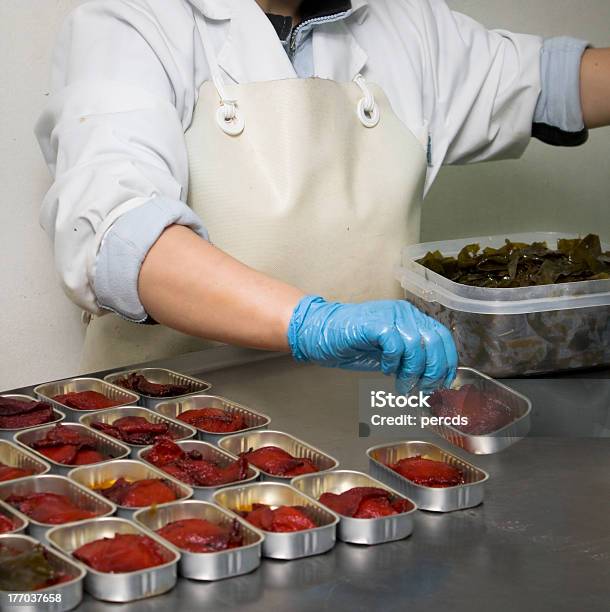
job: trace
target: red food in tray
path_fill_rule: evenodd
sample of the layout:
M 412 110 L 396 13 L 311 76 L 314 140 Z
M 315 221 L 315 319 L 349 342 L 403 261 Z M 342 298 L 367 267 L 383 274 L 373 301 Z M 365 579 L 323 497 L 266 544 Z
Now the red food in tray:
M 387 490 L 376 487 L 354 487 L 340 494 L 328 492 L 321 495 L 319 501 L 332 510 L 342 515 L 354 518 L 368 519 L 394 515 L 406 512 L 412 509 L 413 505 L 407 500 L 398 498 L 392 501 L 392 496 Z
M 112 538 L 102 538 L 88 543 L 80 547 L 73 552 L 74 557 L 97 571 L 108 573 L 121 573 L 137 571 L 161 565 L 169 561 L 170 557 L 167 552 L 152 539 L 144 535 L 128 534 L 117 534 Z
M 473 385 L 464 385 L 459 390 L 445 389 L 436 392 L 430 397 L 431 412 L 438 417 L 454 417 L 458 416 L 465 417 L 469 422 L 465 425 L 454 425 L 455 429 L 471 435 L 484 435 L 493 433 L 515 420 L 511 408 L 495 397 L 478 389 Z
M 242 415 L 238 413 L 234 413 L 221 409 L 210 407 L 193 409 L 182 412 L 176 418 L 192 426 L 205 431 L 215 433 L 227 433 L 240 431 L 248 427 Z
M 117 406 L 125 403 L 121 400 L 114 400 L 97 391 L 84 391 L 80 392 L 71 392 L 54 396 L 53 400 L 68 407 L 78 410 L 97 410 Z
M 171 383 L 165 384 L 154 383 L 145 378 L 145 376 L 134 372 L 116 380 L 114 384 L 137 393 L 151 397 L 161 398 L 166 397 L 173 397 L 187 394 L 190 390 L 188 385 L 175 384 Z
M 67 465 L 86 465 L 100 462 L 112 458 L 97 450 L 97 444 L 94 439 L 82 434 L 78 430 L 59 424 L 49 431 L 44 438 L 35 441 L 29 446 L 55 462 Z
M 244 541 L 240 531 L 239 524 L 236 520 L 229 526 L 218 525 L 204 519 L 190 518 L 175 521 L 167 524 L 155 532 L 179 548 L 195 553 L 217 552 L 242 546 Z
M 98 515 L 94 512 L 87 510 L 81 508 L 72 501 L 67 496 L 49 492 L 41 492 L 22 495 L 11 495 L 4 500 L 34 520 L 41 523 L 57 525 L 92 518 Z
M 129 482 L 123 478 L 119 478 L 109 487 L 93 489 L 98 493 L 102 495 L 114 503 L 122 506 L 133 507 L 142 507 L 171 502 L 177 499 L 175 492 L 166 479 L 144 479 L 133 482 Z
M 16 528 L 19 523 L 18 521 L 4 514 L 0 513 L 0 534 L 8 533 Z
M 310 460 L 306 458 L 296 458 L 283 449 L 275 446 L 264 446 L 254 450 L 251 449 L 243 455 L 249 462 L 258 468 L 275 476 L 292 477 L 303 474 L 318 472 L 319 468 Z
M 414 483 L 425 486 L 438 488 L 456 486 L 464 483 L 464 477 L 462 471 L 455 467 L 442 461 L 437 461 L 424 458 L 418 456 L 401 459 L 397 463 L 387 466 Z
M 0 397 L 0 429 L 17 429 L 35 426 L 50 422 L 56 419 L 52 406 L 48 403 L 31 400 L 23 400 L 12 398 Z
M 185 451 L 172 440 L 165 438 L 159 438 L 151 449 L 144 454 L 143 458 L 177 479 L 190 485 L 199 486 L 217 486 L 246 479 L 248 472 L 248 463 L 246 459 L 241 457 L 225 466 L 211 460 L 205 460 L 198 450 Z
M 134 445 L 143 445 L 145 446 L 153 444 L 157 437 L 162 436 L 171 436 L 168 423 L 152 423 L 143 417 L 135 416 L 128 416 L 117 419 L 111 424 L 106 423 L 99 421 L 92 421 L 91 427 L 126 443 Z
M 316 528 L 316 524 L 309 516 L 306 508 L 299 506 L 280 506 L 274 509 L 268 505 L 262 504 L 252 504 L 252 510 L 248 511 L 239 512 L 240 515 L 257 528 L 267 531 L 274 532 L 293 532 Z
M 34 470 L 27 469 L 9 466 L 2 463 L 0 463 L 0 482 L 6 481 L 33 475 L 34 474 Z

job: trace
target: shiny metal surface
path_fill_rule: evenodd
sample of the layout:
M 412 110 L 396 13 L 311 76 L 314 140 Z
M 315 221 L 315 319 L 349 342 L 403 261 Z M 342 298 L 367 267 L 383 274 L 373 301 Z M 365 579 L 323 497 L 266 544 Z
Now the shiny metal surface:
M 385 484 L 364 473 L 351 470 L 337 470 L 332 472 L 308 474 L 296 477 L 291 482 L 292 486 L 306 495 L 317 501 L 323 493 L 331 493 L 340 494 L 354 487 L 375 487 L 383 489 L 389 492 L 391 502 L 401 499 L 409 501 L 412 507 L 409 511 L 394 515 L 372 519 L 355 518 L 337 513 L 339 517 L 339 523 L 337 527 L 337 538 L 345 542 L 367 545 L 375 545 L 402 539 L 410 535 L 413 530 L 413 514 L 417 509 L 416 504 Z
M 54 493 L 67 496 L 77 507 L 96 513 L 100 517 L 110 516 L 115 513 L 117 507 L 113 503 L 85 487 L 62 476 L 46 474 L 48 475 L 20 479 L 0 484 L 0 500 L 4 501 L 12 495 L 26 495 L 32 493 Z M 27 530 L 28 534 L 46 544 L 46 533 L 56 525 L 37 521 L 14 508 L 14 513 L 28 521 Z
M 275 559 L 290 560 L 325 553 L 334 546 L 336 538 L 336 526 L 339 520 L 337 515 L 318 502 L 304 495 L 288 484 L 269 482 L 262 482 L 241 486 L 237 486 L 224 489 L 214 494 L 213 502 L 234 513 L 250 510 L 253 504 L 263 504 L 275 507 L 284 505 L 305 507 L 309 516 L 318 527 L 301 531 L 282 533 L 264 531 L 265 538 L 263 542 L 262 552 L 263 556 Z
M 195 553 L 178 547 L 167 541 L 167 545 L 176 547 L 182 555 L 179 564 L 179 572 L 181 576 L 194 580 L 213 581 L 229 578 L 248 573 L 259 567 L 261 560 L 261 552 L 264 535 L 250 526 L 247 522 L 222 508 L 209 502 L 194 500 L 188 500 L 165 505 L 160 507 L 139 510 L 134 516 L 135 522 L 152 531 L 157 531 L 169 523 L 181 520 L 194 518 L 206 520 L 215 524 L 231 527 L 236 522 L 243 540 L 243 546 L 221 551 L 205 553 Z
M 237 403 L 226 398 L 215 395 L 205 395 L 200 394 L 175 401 L 162 401 L 155 407 L 159 413 L 176 420 L 180 414 L 190 410 L 208 407 L 221 409 L 231 414 L 241 414 L 248 427 L 238 433 L 243 433 L 254 430 L 265 429 L 269 426 L 271 420 L 268 416 L 243 405 Z M 215 444 L 228 434 L 224 433 L 215 433 L 197 428 L 198 439 Z
M 177 565 L 180 555 L 175 549 L 167 547 L 163 540 L 151 532 L 128 520 L 117 518 L 100 518 L 55 528 L 48 533 L 48 540 L 55 547 L 67 555 L 87 543 L 103 538 L 111 538 L 118 534 L 130 534 L 145 535 L 154 540 L 166 553 L 167 561 L 161 565 L 137 571 L 122 573 L 106 573 L 95 570 L 77 561 L 87 572 L 85 580 L 85 588 L 94 598 L 114 602 L 128 602 L 155 596 L 166 592 L 174 587 L 177 579 Z
M 49 594 L 56 594 L 60 596 L 60 601 L 25 604 L 11 604 L 7 592 L 0 590 L 0 610 L 17 610 L 21 612 L 66 612 L 77 607 L 83 598 L 83 584 L 85 573 L 81 566 L 53 548 L 43 545 L 47 559 L 54 570 L 69 575 L 71 579 L 60 584 L 35 591 L 33 592 L 43 597 Z M 0 540 L 0 545 L 5 545 L 20 551 L 27 551 L 38 544 L 37 540 L 28 536 L 20 535 L 1 535 Z
M 402 442 L 378 445 L 368 449 L 369 463 L 369 470 L 372 475 L 414 501 L 420 509 L 438 512 L 449 512 L 473 507 L 482 503 L 484 494 L 484 483 L 490 478 L 487 473 L 457 456 L 429 442 L 413 441 L 400 441 Z M 400 475 L 387 466 L 402 459 L 417 456 L 447 463 L 461 470 L 465 483 L 460 485 L 449 487 L 430 487 L 417 484 Z
M 37 427 L 39 425 L 33 425 L 33 426 L 18 428 L 0 428 L 0 439 L 12 440 L 16 433 Z M 25 401 L 41 401 L 32 396 L 20 394 L 1 394 L 0 397 L 2 397 Z M 53 408 L 54 419 L 44 424 L 55 424 L 61 422 L 66 418 L 64 413 L 56 408 Z
M 126 445 L 111 437 L 79 423 L 64 423 L 66 427 L 79 430 L 82 434 L 95 440 L 96 446 L 96 450 L 108 456 L 109 460 L 126 458 L 131 454 L 131 449 Z M 48 458 L 31 447 L 32 443 L 45 437 L 48 431 L 54 427 L 54 425 L 44 425 L 39 427 L 27 430 L 15 435 L 15 441 L 19 445 L 26 448 L 29 452 L 50 464 L 52 472 L 61 475 L 65 475 L 76 466 L 67 464 L 62 464 Z
M 152 423 L 157 424 L 162 422 L 167 424 L 169 428 L 169 432 L 175 441 L 190 439 L 196 436 L 197 432 L 194 428 L 186 424 L 160 414 L 153 410 L 138 406 L 126 406 L 118 408 L 111 408 L 95 412 L 81 416 L 79 422 L 84 425 L 90 427 L 92 422 L 102 422 L 107 424 L 111 424 L 118 419 L 131 416 L 143 417 Z M 131 449 L 131 457 L 136 459 L 138 451 L 148 445 L 139 445 L 127 443 L 127 442 L 120 441 Z
M 67 406 L 53 399 L 54 396 L 61 395 L 73 392 L 94 391 L 101 393 L 110 399 L 121 402 L 112 408 L 135 404 L 139 401 L 139 396 L 117 386 L 100 379 L 92 377 L 77 377 L 39 385 L 34 388 L 34 394 L 40 399 L 47 402 L 56 407 L 66 415 L 66 421 L 77 422 L 80 417 L 84 414 L 95 412 L 98 410 L 78 410 Z
M 529 380 L 508 382 L 533 400 L 531 435 L 499 454 L 476 456 L 477 465 L 490 473 L 484 505 L 447 515 L 422 511 L 414 513 L 414 534 L 406 539 L 368 548 L 339 542 L 329 553 L 288 562 L 264 560 L 259 569 L 247 575 L 212 583 L 181 580 L 169 594 L 125 606 L 125 612 L 149 612 L 219 610 L 231 612 L 331 612 L 347 610 L 351 612 L 430 612 L 444 609 L 453 612 L 513 611 L 564 612 L 605 610 L 610 596 L 610 546 L 607 501 L 610 497 L 610 439 L 595 437 L 610 429 L 610 420 L 589 410 L 590 405 L 607 406 L 610 395 L 610 370 L 576 374 L 579 383 L 570 395 L 556 380 Z M 160 366 L 210 379 L 218 393 L 250 406 L 264 405 L 276 428 L 291 432 L 328 451 L 350 469 L 367 471 L 367 448 L 405 436 L 358 437 L 359 381 L 370 379 L 369 374 L 298 365 L 288 357 L 276 358 L 265 353 L 224 347 L 158 362 Z M 113 608 L 86 595 L 79 612 L 113 612 Z M 599 427 L 586 421 L 591 413 Z M 466 453 L 458 448 L 452 452 L 466 458 Z M 564 383 L 575 375 L 561 375 Z M 451 448 L 443 439 L 436 444 Z M 14 391 L 31 393 L 30 387 Z
M 194 450 L 201 454 L 202 459 L 216 462 L 220 467 L 224 467 L 235 461 L 235 457 L 229 453 L 207 442 L 196 440 L 187 440 L 176 443 L 186 452 Z M 237 484 L 235 481 L 224 485 L 214 486 L 206 486 L 188 485 L 194 490 L 194 498 L 198 500 L 208 501 L 212 501 L 213 495 L 219 489 Z M 257 480 L 261 474 L 254 466 L 249 466 L 246 480 L 239 481 L 239 483 L 248 483 Z M 151 447 L 146 447 L 138 452 L 137 458 L 148 465 L 155 466 L 146 460 L 146 455 Z
M 526 436 L 530 429 L 531 402 L 528 398 L 503 384 L 471 368 L 458 368 L 456 379 L 452 387 L 458 389 L 467 384 L 473 385 L 478 389 L 493 396 L 509 407 L 513 421 L 504 427 L 492 433 L 485 435 L 473 435 L 462 432 L 454 427 L 443 425 L 428 427 L 453 445 L 474 454 L 491 454 L 499 452 L 514 444 Z M 421 413 L 427 416 L 432 416 L 429 409 L 423 408 Z
M 183 394 L 161 398 L 144 394 L 130 390 L 130 392 L 135 393 L 140 397 L 139 403 L 148 408 L 154 409 L 160 403 L 166 402 L 194 394 L 199 394 L 208 391 L 212 386 L 209 382 L 202 380 L 164 368 L 139 368 L 120 371 L 104 376 L 104 380 L 115 385 L 117 380 L 129 374 L 134 373 L 142 375 L 148 380 L 153 383 L 162 384 L 176 384 L 183 385 L 188 387 L 188 391 Z
M 32 475 L 40 475 L 49 472 L 51 468 L 50 464 L 39 456 L 17 444 L 11 441 L 0 439 L 0 463 L 9 466 L 31 470 L 35 473 Z
M 106 499 L 98 489 L 109 486 L 121 477 L 130 482 L 146 479 L 163 479 L 174 492 L 178 500 L 186 500 L 194 494 L 192 488 L 180 482 L 164 472 L 148 464 L 135 460 L 118 460 L 74 468 L 69 472 L 68 478 Z M 117 516 L 128 519 L 133 518 L 134 513 L 142 507 L 133 507 L 115 504 Z M 166 504 L 159 504 L 158 508 Z
M 251 449 L 255 450 L 265 446 L 278 446 L 296 458 L 308 458 L 318 467 L 320 472 L 336 469 L 339 464 L 335 458 L 306 442 L 288 433 L 281 431 L 263 430 L 248 433 L 226 436 L 219 441 L 219 447 L 236 456 Z M 290 476 L 286 477 L 274 475 L 259 468 L 261 475 L 261 479 L 272 482 L 288 483 L 292 480 Z

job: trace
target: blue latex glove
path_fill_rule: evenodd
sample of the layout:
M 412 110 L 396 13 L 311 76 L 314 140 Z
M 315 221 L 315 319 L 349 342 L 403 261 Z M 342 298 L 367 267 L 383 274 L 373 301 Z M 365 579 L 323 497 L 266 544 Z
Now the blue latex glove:
M 288 339 L 294 358 L 301 362 L 313 362 L 323 366 L 368 371 L 382 371 L 385 375 L 396 375 L 398 388 L 401 393 L 407 393 L 415 387 L 428 391 L 451 384 L 456 374 L 458 356 L 451 334 L 446 327 L 421 312 L 406 301 L 374 301 L 357 304 L 330 303 L 318 296 L 309 296 L 302 299 L 293 312 L 288 331 Z

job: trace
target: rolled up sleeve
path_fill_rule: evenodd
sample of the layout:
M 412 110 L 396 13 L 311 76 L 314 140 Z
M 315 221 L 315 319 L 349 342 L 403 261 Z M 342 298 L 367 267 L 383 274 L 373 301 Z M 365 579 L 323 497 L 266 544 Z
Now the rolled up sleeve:
M 544 40 L 541 56 L 541 94 L 535 111 L 533 131 L 533 136 L 546 143 L 557 146 L 577 146 L 586 142 L 588 135 L 584 122 L 580 91 L 580 72 L 582 57 L 586 49 L 590 46 L 589 42 L 569 37 L 555 37 Z
M 184 203 L 188 187 L 188 162 L 183 132 L 192 112 L 194 96 L 192 84 L 183 76 L 186 71 L 175 58 L 153 14 L 145 10 L 145 4 L 138 0 L 109 0 L 84 4 L 71 14 L 59 36 L 54 61 L 53 96 L 36 125 L 36 135 L 55 181 L 43 201 L 40 218 L 41 224 L 53 241 L 55 261 L 64 290 L 73 301 L 87 311 L 100 315 L 106 309 L 114 310 L 133 320 L 141 320 L 143 310 L 137 298 L 137 275 L 143 256 L 168 224 L 177 223 L 188 225 L 202 236 L 207 236 L 201 222 Z

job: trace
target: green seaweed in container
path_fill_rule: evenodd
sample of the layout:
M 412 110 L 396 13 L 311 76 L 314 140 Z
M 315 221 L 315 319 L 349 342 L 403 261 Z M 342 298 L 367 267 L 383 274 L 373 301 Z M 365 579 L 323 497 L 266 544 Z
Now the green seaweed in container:
M 610 251 L 602 251 L 599 235 L 590 234 L 583 238 L 558 240 L 556 249 L 550 249 L 546 242 L 534 242 L 530 244 L 505 240 L 505 244 L 498 248 L 486 247 L 482 249 L 479 244 L 471 244 L 464 246 L 456 257 L 446 256 L 437 250 L 429 252 L 416 262 L 454 282 L 477 287 L 498 288 L 508 288 L 537 286 L 591 280 L 610 279 Z

